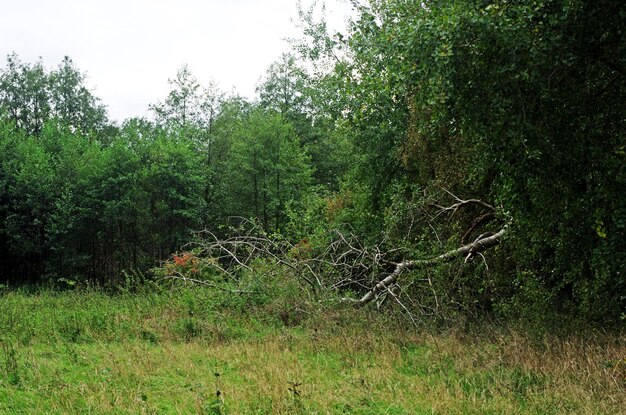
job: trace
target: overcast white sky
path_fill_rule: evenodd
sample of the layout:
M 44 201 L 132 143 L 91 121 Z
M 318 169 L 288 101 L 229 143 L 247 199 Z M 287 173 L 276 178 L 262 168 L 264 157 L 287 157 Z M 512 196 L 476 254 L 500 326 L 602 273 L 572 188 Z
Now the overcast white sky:
M 65 55 L 70 56 L 80 70 L 87 73 L 87 83 L 107 107 L 111 118 L 120 121 L 128 117 L 146 115 L 148 105 L 164 98 L 169 90 L 167 82 L 183 64 L 188 64 L 192 72 L 204 84 L 211 80 L 217 81 L 222 90 L 229 91 L 233 88 L 244 96 L 253 97 L 256 84 L 269 65 L 289 48 L 284 38 L 299 35 L 293 21 L 297 20 L 296 0 L 38 0 L 0 0 L 0 66 L 5 66 L 7 53 L 16 52 L 23 62 L 35 62 L 39 56 L 47 68 L 56 67 Z M 345 0 L 326 0 L 329 24 L 340 30 L 351 8 Z M 305 8 L 312 0 L 302 0 Z

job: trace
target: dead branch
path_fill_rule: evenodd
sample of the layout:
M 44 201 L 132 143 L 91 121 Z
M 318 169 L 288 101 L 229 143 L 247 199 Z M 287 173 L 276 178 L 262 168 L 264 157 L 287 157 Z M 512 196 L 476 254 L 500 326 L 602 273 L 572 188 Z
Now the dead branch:
M 403 309 L 407 306 L 400 301 L 399 294 L 404 292 L 397 282 L 406 271 L 432 267 L 464 256 L 466 262 L 478 256 L 487 264 L 483 252 L 497 245 L 505 234 L 510 223 L 505 224 L 497 233 L 483 233 L 470 243 L 465 241 L 478 228 L 497 217 L 495 207 L 478 199 L 462 199 L 446 191 L 454 200 L 450 206 L 433 205 L 439 210 L 429 220 L 445 213 L 454 215 L 461 209 L 470 206 L 478 206 L 479 213 L 463 236 L 460 247 L 429 259 L 397 260 L 408 254 L 397 248 L 388 248 L 386 237 L 375 246 L 366 246 L 352 231 L 332 230 L 328 245 L 312 247 L 305 239 L 295 244 L 283 238 L 271 237 L 251 221 L 241 220 L 240 226 L 233 230 L 231 236 L 221 238 L 209 231 L 201 231 L 199 240 L 192 245 L 198 256 L 205 259 L 201 265 L 228 277 L 232 283 L 221 287 L 219 282 L 208 282 L 179 275 L 170 276 L 166 278 L 196 283 L 233 292 L 246 292 L 245 287 L 241 290 L 232 290 L 233 284 L 239 288 L 242 273 L 272 272 L 278 268 L 307 284 L 316 296 L 323 291 L 340 291 L 351 290 L 362 293 L 360 299 L 343 299 L 362 307 L 376 299 L 380 305 L 388 298 L 393 298 Z M 426 304 L 418 304 L 418 309 L 425 315 L 439 314 L 440 302 L 430 277 L 410 281 L 427 283 L 435 302 L 435 309 Z M 256 267 L 253 262 L 259 259 L 268 259 L 266 266 Z M 413 304 L 418 300 L 406 297 Z
M 231 289 L 219 284 L 213 283 L 208 281 L 190 278 L 183 275 L 179 273 L 175 273 L 164 277 L 166 279 L 183 281 L 185 283 L 190 282 L 196 284 L 204 285 L 224 291 L 226 291 L 234 294 L 251 293 L 253 292 L 248 290 L 235 289 Z
M 469 199 L 465 200 L 458 197 L 453 194 L 449 191 L 445 189 L 443 189 L 446 193 L 452 197 L 457 202 L 446 207 L 436 204 L 431 204 L 440 210 L 435 214 L 435 217 L 439 216 L 445 213 L 452 212 L 452 217 L 460 209 L 472 205 L 476 205 L 485 208 L 494 213 L 496 212 L 496 208 L 489 204 L 481 200 L 477 199 Z
M 396 283 L 401 274 L 406 271 L 420 268 L 424 268 L 442 263 L 448 262 L 458 257 L 464 256 L 469 257 L 480 253 L 485 250 L 497 245 L 510 224 L 506 224 L 500 231 L 492 235 L 479 238 L 472 243 L 447 252 L 434 258 L 422 260 L 406 260 L 395 264 L 395 268 L 393 272 L 385 278 L 381 280 L 368 292 L 358 300 L 350 299 L 343 300 L 357 303 L 357 305 L 362 306 L 368 303 L 377 297 L 377 295 Z

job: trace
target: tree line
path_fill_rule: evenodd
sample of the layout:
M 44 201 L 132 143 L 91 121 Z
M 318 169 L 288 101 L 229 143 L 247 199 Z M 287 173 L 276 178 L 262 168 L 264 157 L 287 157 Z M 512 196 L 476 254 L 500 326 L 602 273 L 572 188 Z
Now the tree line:
M 278 63 L 268 73 L 266 83 L 260 86 L 264 99 L 260 102 L 250 102 L 238 96 L 227 96 L 214 85 L 201 86 L 187 67 L 182 67 L 170 82 L 172 90 L 163 100 L 150 106 L 155 120 L 136 118 L 125 120 L 120 127 L 108 121 L 104 107 L 84 85 L 85 77 L 67 57 L 56 70 L 46 71 L 40 61 L 32 65 L 22 62 L 13 54 L 0 74 L 0 109 L 2 116 L 0 147 L 0 246 L 1 254 L 0 276 L 11 282 L 34 282 L 67 278 L 105 283 L 118 282 L 124 272 L 149 269 L 190 241 L 195 231 L 220 229 L 232 217 L 252 218 L 269 231 L 283 232 L 303 197 L 316 189 L 332 189 L 338 186 L 336 171 L 343 162 L 321 126 L 313 127 L 304 109 L 290 102 L 291 96 L 269 96 L 291 79 L 280 79 L 289 61 Z
M 431 258 L 507 227 L 498 248 L 465 264 L 447 263 L 428 273 L 429 288 L 439 295 L 423 300 L 458 305 L 466 313 L 544 313 L 547 309 L 596 320 L 617 321 L 624 318 L 626 253 L 625 92 L 626 55 L 622 33 L 626 6 L 616 1 L 553 0 L 456 2 L 441 0 L 353 1 L 355 15 L 345 33 L 330 33 L 312 9 L 299 11 L 304 35 L 266 72 L 254 101 L 221 92 L 215 85 L 201 86 L 185 66 L 171 80 L 171 93 L 150 107 L 153 119 L 128 119 L 120 127 L 108 122 L 101 102 L 84 87 L 84 77 L 67 58 L 57 69 L 47 72 L 41 63 L 25 64 L 12 54 L 0 75 L 0 112 L 2 120 L 0 143 L 0 276 L 15 281 L 72 276 L 104 282 L 116 280 L 125 270 L 150 268 L 192 239 L 194 230 L 207 229 L 219 234 L 233 216 L 251 219 L 266 231 L 320 249 L 328 243 L 328 230 L 346 228 L 366 244 L 384 245 L 400 259 Z M 405 295 L 416 297 L 423 270 L 404 276 Z M 475 203 L 447 212 L 444 207 L 468 199 L 483 200 L 492 210 Z M 453 213 L 443 221 L 441 212 Z M 370 287 L 349 287 L 366 292 Z

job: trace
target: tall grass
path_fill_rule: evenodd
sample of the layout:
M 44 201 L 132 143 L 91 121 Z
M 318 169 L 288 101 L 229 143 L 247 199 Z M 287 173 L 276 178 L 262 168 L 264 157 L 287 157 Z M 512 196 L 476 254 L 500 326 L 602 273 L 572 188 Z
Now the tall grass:
M 383 313 L 306 302 L 286 291 L 238 296 L 193 287 L 111 295 L 93 290 L 59 292 L 44 290 L 33 292 L 9 290 L 0 296 L 0 413 L 15 414 L 118 413 L 293 414 L 316 413 L 325 414 L 506 413 L 579 414 L 621 413 L 626 405 L 626 339 L 623 334 L 592 333 L 587 336 L 577 335 L 528 334 L 510 329 L 488 327 L 466 330 L 419 331 Z

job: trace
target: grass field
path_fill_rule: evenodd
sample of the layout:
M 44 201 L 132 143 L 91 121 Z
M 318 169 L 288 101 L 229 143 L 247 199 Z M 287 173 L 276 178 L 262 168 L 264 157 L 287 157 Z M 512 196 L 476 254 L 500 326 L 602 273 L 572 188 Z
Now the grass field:
M 197 288 L 111 295 L 90 291 L 62 292 L 41 291 L 33 292 L 4 291 L 0 296 L 0 414 L 428 414 L 562 414 L 620 414 L 626 407 L 626 338 L 620 334 L 559 335 L 544 334 L 524 335 L 510 329 L 419 330 L 381 313 L 297 302 L 292 298 L 259 301 L 248 298 L 233 299 Z

